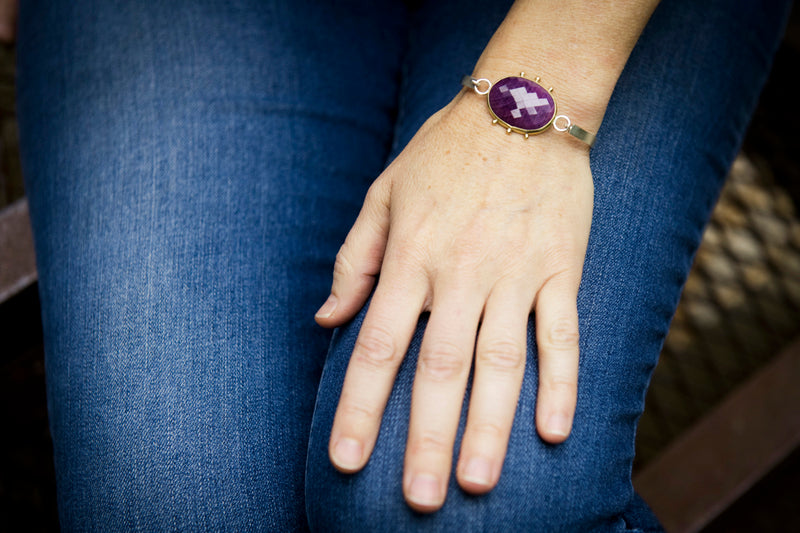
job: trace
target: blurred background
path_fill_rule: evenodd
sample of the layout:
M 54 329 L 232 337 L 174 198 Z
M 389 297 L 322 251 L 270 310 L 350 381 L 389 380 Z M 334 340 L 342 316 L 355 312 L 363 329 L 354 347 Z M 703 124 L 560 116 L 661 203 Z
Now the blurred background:
M 639 426 L 633 482 L 671 531 L 735 532 L 800 531 L 800 402 L 794 384 L 800 380 L 800 175 L 799 82 L 795 72 L 800 66 L 800 18 L 796 9 L 741 152 L 734 165 L 706 233 L 667 338 L 646 399 L 646 409 Z M 14 47 L 0 44 L 0 425 L 0 531 L 57 531 L 58 523 L 45 396 L 43 350 L 38 298 L 19 158 L 14 101 Z

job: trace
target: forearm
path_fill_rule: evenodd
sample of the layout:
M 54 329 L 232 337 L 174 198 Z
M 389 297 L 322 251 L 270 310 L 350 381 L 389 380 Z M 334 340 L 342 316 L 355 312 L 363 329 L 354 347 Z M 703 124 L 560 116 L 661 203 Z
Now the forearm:
M 517 0 L 485 49 L 474 69 L 473 75 L 492 80 L 525 72 L 527 77 L 540 76 L 545 86 L 552 86 L 559 103 L 559 111 L 569 115 L 573 122 L 592 131 L 597 131 L 616 82 L 638 38 L 659 0 L 612 0 L 596 1 L 574 0 Z

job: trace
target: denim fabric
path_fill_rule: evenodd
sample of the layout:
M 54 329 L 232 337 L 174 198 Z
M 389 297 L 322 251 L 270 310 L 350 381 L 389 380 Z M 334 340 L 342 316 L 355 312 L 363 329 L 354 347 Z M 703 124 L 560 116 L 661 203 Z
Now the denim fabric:
M 428 116 L 449 101 L 508 8 L 508 2 L 473 0 L 424 2 L 272 0 L 101 1 L 29 0 L 21 3 L 18 96 L 22 153 L 36 242 L 44 325 L 49 409 L 56 464 L 60 520 L 65 530 L 366 531 L 422 529 L 440 531 L 648 531 L 660 528 L 629 482 L 635 430 L 650 376 L 704 224 L 745 129 L 776 48 L 787 6 L 779 2 L 663 0 L 618 83 L 591 159 L 595 182 L 595 212 L 579 300 L 581 351 L 578 404 L 572 436 L 562 445 L 547 445 L 538 438 L 534 424 L 537 365 L 533 323 L 529 329 L 529 358 L 501 484 L 487 496 L 467 496 L 453 481 L 443 510 L 427 517 L 410 511 L 401 494 L 401 471 L 413 371 L 424 325 L 423 317 L 392 394 L 372 459 L 361 473 L 345 476 L 331 468 L 326 445 L 349 354 L 364 313 L 331 336 L 313 323 L 313 313 L 328 294 L 334 256 L 354 220 L 367 187 Z

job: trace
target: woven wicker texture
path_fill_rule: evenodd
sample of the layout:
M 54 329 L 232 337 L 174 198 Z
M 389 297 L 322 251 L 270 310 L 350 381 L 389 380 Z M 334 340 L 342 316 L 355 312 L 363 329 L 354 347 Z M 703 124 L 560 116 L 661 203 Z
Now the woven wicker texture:
M 755 166 L 747 156 L 740 155 L 735 162 L 703 238 L 668 334 L 646 398 L 646 407 L 638 429 L 636 467 L 642 466 L 674 438 L 711 408 L 723 397 L 765 363 L 800 332 L 800 223 L 792 200 L 782 187 L 775 185 L 769 167 Z

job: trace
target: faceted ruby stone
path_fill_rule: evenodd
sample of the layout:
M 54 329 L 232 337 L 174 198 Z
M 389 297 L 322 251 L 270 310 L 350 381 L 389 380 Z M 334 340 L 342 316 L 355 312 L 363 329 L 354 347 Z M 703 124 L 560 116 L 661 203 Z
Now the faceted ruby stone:
M 544 88 L 536 82 L 520 77 L 508 77 L 500 80 L 491 87 L 488 96 L 489 107 L 497 118 L 509 126 L 530 132 L 540 130 L 549 125 L 555 114 L 555 102 L 551 94 Z

